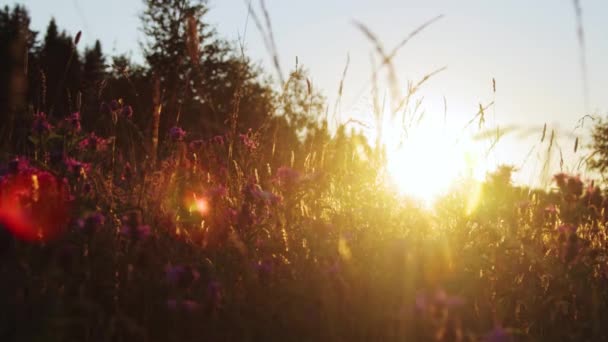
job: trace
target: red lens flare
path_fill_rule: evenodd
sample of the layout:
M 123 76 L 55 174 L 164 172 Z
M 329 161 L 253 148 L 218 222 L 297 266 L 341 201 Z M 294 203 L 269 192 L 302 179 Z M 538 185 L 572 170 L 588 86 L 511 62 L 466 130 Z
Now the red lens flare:
M 30 170 L 6 176 L 0 180 L 0 223 L 15 236 L 20 239 L 31 242 L 42 241 L 47 241 L 56 237 L 64 230 L 68 221 L 68 209 L 69 193 L 67 185 L 60 181 L 53 175 L 47 172 L 35 170 Z

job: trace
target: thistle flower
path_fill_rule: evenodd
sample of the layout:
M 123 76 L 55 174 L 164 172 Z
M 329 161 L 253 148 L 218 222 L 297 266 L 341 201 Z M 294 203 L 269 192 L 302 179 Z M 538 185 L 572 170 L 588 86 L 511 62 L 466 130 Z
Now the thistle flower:
M 181 128 L 177 126 L 173 126 L 169 131 L 169 135 L 171 139 L 171 140 L 175 142 L 182 141 L 186 134 L 186 132 Z
M 122 217 L 122 226 L 120 232 L 122 235 L 135 241 L 139 241 L 145 239 L 151 235 L 151 230 L 150 226 L 143 224 L 142 221 L 141 214 L 137 211 L 133 211 Z
M 280 184 L 284 186 L 291 186 L 295 184 L 301 180 L 301 173 L 291 168 L 286 166 L 281 166 L 277 171 L 275 180 Z
M 48 121 L 45 113 L 43 112 L 38 112 L 38 113 L 34 115 L 34 121 L 32 126 L 32 130 L 35 134 L 39 135 L 51 133 L 50 132 L 53 127 L 52 126 Z
M 224 145 L 225 141 L 224 140 L 224 136 L 222 135 L 218 135 L 216 136 L 215 136 L 211 139 L 213 143 L 217 144 L 218 145 Z
M 123 116 L 128 119 L 131 119 L 133 115 L 133 110 L 131 106 L 130 105 L 126 105 L 122 107 L 122 111 L 121 111 Z
M 69 117 L 65 118 L 65 120 L 68 126 L 68 131 L 72 132 L 73 133 L 79 133 L 81 130 L 81 120 L 80 113 L 78 112 L 73 112 Z
M 79 150 L 84 151 L 88 150 L 96 152 L 97 151 L 105 151 L 107 148 L 109 143 L 107 139 L 96 136 L 95 132 L 91 132 L 88 137 L 82 140 L 78 145 Z
M 239 136 L 242 144 L 250 151 L 255 150 L 258 146 L 258 142 L 251 137 L 251 131 L 247 134 L 240 134 Z
M 68 173 L 77 178 L 83 175 L 84 175 L 90 171 L 90 164 L 88 163 L 81 162 L 75 159 L 70 157 L 66 157 L 65 159 L 64 157 L 64 164 Z
M 110 110 L 113 112 L 117 111 L 122 108 L 119 102 L 115 100 L 112 100 L 109 105 Z
M 105 221 L 105 216 L 99 212 L 95 212 L 87 215 L 77 221 L 77 225 L 80 230 L 87 234 L 92 234 L 96 232 L 104 225 Z
M 183 288 L 187 288 L 189 287 L 200 278 L 200 273 L 195 269 L 189 266 L 176 265 L 178 266 L 167 266 L 165 270 L 167 282 L 173 286 Z

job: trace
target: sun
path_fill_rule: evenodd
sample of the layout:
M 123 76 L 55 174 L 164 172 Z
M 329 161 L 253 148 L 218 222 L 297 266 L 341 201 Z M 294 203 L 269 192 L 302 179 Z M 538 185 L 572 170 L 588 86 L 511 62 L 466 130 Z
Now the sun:
M 455 182 L 465 177 L 472 177 L 479 180 L 485 177 L 485 164 L 481 162 L 479 146 L 467 139 L 462 132 L 452 130 L 443 123 L 429 119 L 405 131 L 396 124 L 384 125 L 383 145 L 386 151 L 386 168 L 389 184 L 394 187 L 400 194 L 419 200 L 430 207 L 436 199 L 447 193 Z

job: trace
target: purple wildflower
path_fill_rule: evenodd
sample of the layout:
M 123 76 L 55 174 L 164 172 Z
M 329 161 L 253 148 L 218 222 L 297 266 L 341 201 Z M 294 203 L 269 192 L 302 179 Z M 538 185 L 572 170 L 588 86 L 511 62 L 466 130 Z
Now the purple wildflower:
M 75 112 L 65 119 L 68 125 L 68 130 L 74 133 L 77 133 L 81 131 L 81 121 L 80 114 L 79 112 Z
M 92 234 L 99 230 L 103 226 L 105 222 L 105 216 L 102 214 L 97 212 L 88 215 L 78 220 L 77 224 L 80 229 L 87 234 Z
M 133 114 L 133 110 L 131 106 L 129 105 L 124 105 L 122 109 L 122 114 L 125 118 L 130 119 L 132 118 Z
M 121 234 L 136 241 L 146 239 L 151 233 L 150 226 L 142 224 L 142 220 L 141 215 L 138 211 L 134 211 L 122 217 L 122 226 L 120 230 Z
M 99 111 L 100 113 L 105 115 L 106 114 L 110 114 L 111 112 L 111 108 L 109 104 L 105 102 L 102 102 L 100 106 Z
M 82 151 L 88 150 L 93 151 L 106 151 L 108 144 L 108 140 L 97 136 L 94 132 L 91 132 L 89 136 L 81 141 L 77 147 Z
M 127 225 L 123 225 L 121 229 L 121 234 L 130 238 L 136 241 L 143 240 L 150 236 L 151 232 L 150 226 L 146 225 L 139 225 L 134 227 L 132 226 Z
M 280 184 L 286 186 L 290 186 L 296 183 L 301 180 L 301 175 L 298 171 L 291 168 L 290 167 L 282 166 L 277 170 L 276 179 Z
M 52 127 L 52 126 L 48 121 L 45 113 L 44 112 L 40 112 L 34 115 L 34 121 L 32 127 L 33 132 L 38 135 L 47 134 L 51 131 Z
M 568 235 L 577 233 L 576 232 L 578 227 L 574 225 L 566 224 L 562 224 L 564 225 L 560 225 L 557 229 L 560 233 Z
M 181 304 L 182 307 L 184 311 L 189 312 L 193 312 L 199 309 L 200 307 L 199 303 L 195 301 L 191 300 L 183 300 Z
M 114 113 L 114 111 L 118 111 L 121 107 L 120 103 L 118 101 L 114 100 L 112 100 L 109 105 L 109 107 Z
M 221 284 L 217 281 L 210 281 L 207 287 L 207 294 L 208 298 L 211 308 L 216 309 L 220 306 L 222 298 L 222 291 Z
M 190 142 L 189 146 L 191 150 L 196 150 L 200 149 L 206 145 L 206 142 L 203 140 L 195 140 L 191 142 Z
M 276 204 L 282 202 L 282 197 L 279 196 L 269 191 L 264 190 L 257 184 L 250 184 L 247 189 L 252 198 L 260 202 L 267 204 Z
M 191 300 L 186 299 L 184 300 L 169 299 L 168 301 L 167 299 L 167 308 L 172 311 L 177 311 L 179 310 L 191 313 L 199 309 L 200 308 L 200 304 L 198 302 Z
M 75 159 L 70 157 L 66 157 L 65 159 L 64 157 L 64 163 L 68 172 L 73 175 L 73 176 L 78 177 L 89 172 L 90 168 L 90 164 L 81 162 Z
M 169 131 L 169 135 L 172 141 L 176 142 L 178 141 L 182 141 L 186 134 L 186 132 L 181 128 L 177 126 L 173 126 Z
M 258 146 L 258 142 L 251 137 L 251 129 L 248 134 L 240 134 L 239 136 L 242 143 L 245 147 L 251 151 L 256 149 Z
M 212 142 L 218 145 L 224 145 L 224 136 L 222 135 L 217 135 L 212 138 Z
M 483 340 L 485 342 L 508 342 L 513 341 L 511 334 L 501 327 L 496 327 L 496 328 L 487 334 L 485 336 Z
M 167 282 L 172 285 L 184 288 L 190 287 L 192 284 L 200 278 L 200 273 L 192 267 L 188 266 L 176 265 L 178 266 L 167 266 L 166 270 L 165 270 Z

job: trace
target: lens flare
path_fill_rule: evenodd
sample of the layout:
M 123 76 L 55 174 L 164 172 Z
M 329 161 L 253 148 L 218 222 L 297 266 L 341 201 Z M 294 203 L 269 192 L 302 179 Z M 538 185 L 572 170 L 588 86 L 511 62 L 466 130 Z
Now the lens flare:
M 0 180 L 0 223 L 17 238 L 27 241 L 47 241 L 56 237 L 65 229 L 68 221 L 68 212 L 69 194 L 67 186 L 50 173 L 31 169 L 27 171 L 6 176 Z

